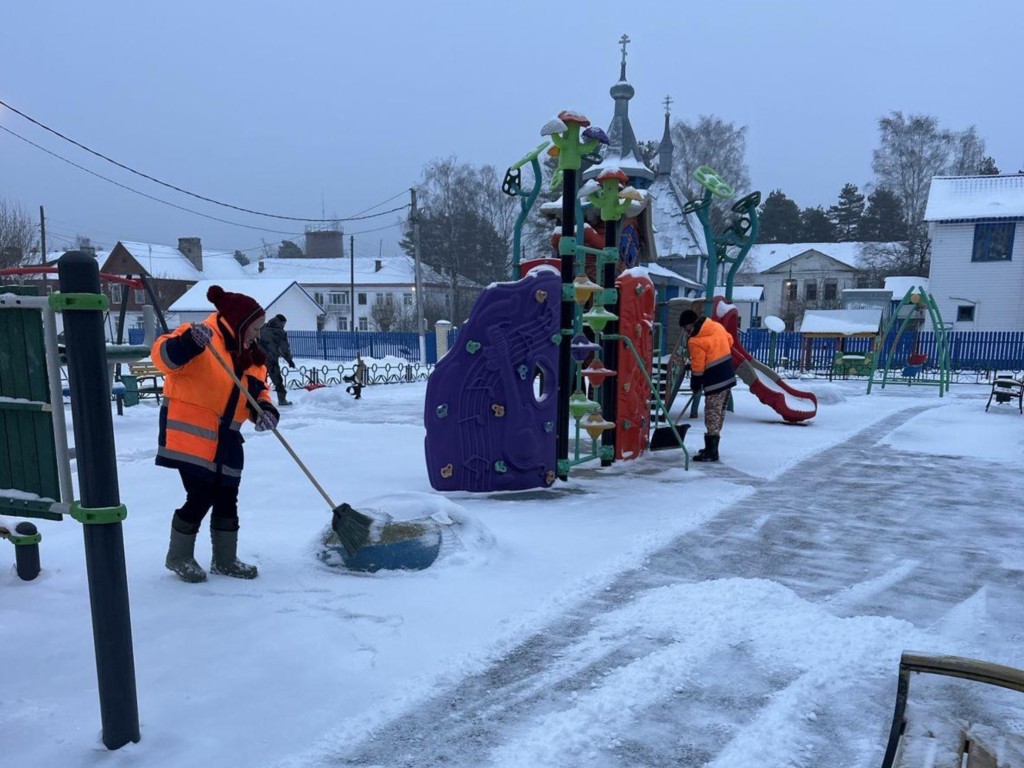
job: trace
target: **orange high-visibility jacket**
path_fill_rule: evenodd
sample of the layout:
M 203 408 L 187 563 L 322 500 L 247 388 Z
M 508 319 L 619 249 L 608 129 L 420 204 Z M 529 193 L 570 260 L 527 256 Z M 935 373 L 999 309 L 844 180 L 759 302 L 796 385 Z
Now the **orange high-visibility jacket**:
M 705 393 L 711 393 L 734 386 L 736 382 L 732 359 L 732 337 L 723 325 L 709 318 L 700 318 L 696 324 L 693 335 L 688 339 L 688 349 L 690 354 L 692 375 L 701 377 Z
M 155 340 L 152 350 L 153 364 L 165 374 L 164 395 L 160 418 L 160 434 L 156 463 L 161 466 L 177 468 L 231 485 L 239 484 L 244 460 L 240 430 L 243 422 L 256 416 L 229 375 L 209 351 L 202 349 L 192 341 L 190 330 L 192 324 L 186 324 Z M 253 365 L 243 370 L 237 364 L 234 371 L 260 404 L 274 410 L 266 384 L 267 369 L 262 365 Z M 203 321 L 214 332 L 210 343 L 231 366 L 233 358 L 228 350 L 228 343 L 234 344 L 229 327 L 214 312 Z

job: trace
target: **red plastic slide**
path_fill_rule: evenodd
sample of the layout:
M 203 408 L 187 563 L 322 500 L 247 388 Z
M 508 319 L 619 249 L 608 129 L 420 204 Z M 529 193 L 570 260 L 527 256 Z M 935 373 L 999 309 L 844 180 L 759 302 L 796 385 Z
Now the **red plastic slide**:
M 798 423 L 815 417 L 817 410 L 817 400 L 814 394 L 793 388 L 781 378 L 777 372 L 753 358 L 744 348 L 738 337 L 738 311 L 736 307 L 725 302 L 724 298 L 717 296 L 713 299 L 715 319 L 726 327 L 733 339 L 732 356 L 737 376 L 748 385 L 750 390 L 761 402 L 774 410 L 787 422 Z

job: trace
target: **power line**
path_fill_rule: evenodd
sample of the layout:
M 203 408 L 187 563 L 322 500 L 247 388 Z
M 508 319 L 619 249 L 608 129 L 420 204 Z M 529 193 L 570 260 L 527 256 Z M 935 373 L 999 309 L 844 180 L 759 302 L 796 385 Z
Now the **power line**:
M 83 144 L 48 126 L 0 99 L 0 104 L 28 121 L 87 152 L 129 172 L 163 186 L 198 199 L 220 206 L 255 215 L 284 220 L 306 222 L 341 222 L 372 218 L 390 213 L 401 208 L 365 216 L 358 215 L 344 218 L 311 218 L 297 217 L 267 213 L 227 203 L 195 193 L 137 170 Z
M 109 178 L 62 156 L 26 138 L 4 126 L 0 125 L 1 130 L 70 165 L 89 174 L 128 191 L 159 203 L 208 219 L 234 226 L 277 234 L 294 235 L 303 234 L 271 229 L 230 221 L 184 207 L 169 201 L 158 198 Z

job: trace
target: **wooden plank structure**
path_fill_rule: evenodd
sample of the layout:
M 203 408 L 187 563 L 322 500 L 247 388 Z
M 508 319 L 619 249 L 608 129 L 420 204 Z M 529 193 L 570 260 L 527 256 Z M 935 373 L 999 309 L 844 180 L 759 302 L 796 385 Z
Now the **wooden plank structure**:
M 58 354 L 55 318 L 46 298 L 35 296 L 35 289 L 10 286 L 0 293 L 0 436 L 0 511 L 27 517 L 60 520 L 67 511 L 72 492 Z

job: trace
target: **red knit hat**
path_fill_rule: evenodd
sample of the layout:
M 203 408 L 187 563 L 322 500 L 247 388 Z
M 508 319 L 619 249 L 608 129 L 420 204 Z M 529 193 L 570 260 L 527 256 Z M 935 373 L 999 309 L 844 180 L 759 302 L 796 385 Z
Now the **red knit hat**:
M 209 288 L 207 295 L 208 300 L 213 304 L 239 340 L 243 339 L 247 328 L 255 321 L 264 316 L 265 312 L 256 300 L 244 294 L 227 292 L 220 285 L 214 285 Z

